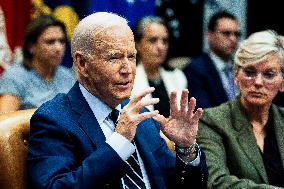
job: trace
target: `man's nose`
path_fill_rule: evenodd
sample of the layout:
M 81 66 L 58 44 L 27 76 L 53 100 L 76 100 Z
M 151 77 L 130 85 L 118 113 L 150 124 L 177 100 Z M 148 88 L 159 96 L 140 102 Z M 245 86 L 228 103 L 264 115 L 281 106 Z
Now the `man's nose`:
M 124 74 L 128 74 L 131 73 L 132 67 L 132 63 L 127 57 L 125 58 L 124 58 L 122 63 L 121 66 L 120 72 Z
M 233 42 L 236 43 L 238 40 L 238 36 L 237 35 L 232 33 L 232 34 L 229 35 L 229 39 Z

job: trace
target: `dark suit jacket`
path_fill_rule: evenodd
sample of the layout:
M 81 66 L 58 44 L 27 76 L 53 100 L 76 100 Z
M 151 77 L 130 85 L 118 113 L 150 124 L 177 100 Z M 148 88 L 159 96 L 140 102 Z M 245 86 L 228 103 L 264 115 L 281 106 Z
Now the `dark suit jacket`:
M 68 94 L 59 94 L 52 100 L 42 105 L 31 118 L 31 126 L 28 159 L 28 175 L 30 188 L 76 188 L 80 189 L 97 188 L 118 188 L 120 178 L 125 174 L 124 170 L 125 163 L 119 156 L 105 141 L 105 137 L 96 119 L 81 92 L 77 82 Z M 204 153 L 202 153 L 200 166 L 195 167 L 189 166 L 185 167 L 180 161 L 176 161 L 175 157 L 168 148 L 166 144 L 159 134 L 159 125 L 152 119 L 147 119 L 138 125 L 135 139 L 137 147 L 145 165 L 152 188 L 169 188 L 174 187 L 174 180 L 179 185 L 183 184 L 192 186 L 188 188 L 207 188 L 207 168 Z M 182 170 L 187 170 L 183 174 Z M 185 177 L 184 182 L 181 177 Z
M 241 105 L 239 97 L 233 101 L 225 103 L 217 107 L 207 109 L 204 111 L 200 121 L 198 135 L 198 142 L 203 149 L 206 155 L 209 172 L 208 188 L 222 189 L 227 188 L 234 189 L 247 188 L 270 189 L 275 189 L 276 187 L 268 184 L 268 179 L 264 165 L 261 153 L 257 145 L 255 137 L 252 130 L 252 127 L 245 113 L 244 109 Z M 284 110 L 272 104 L 270 114 L 273 120 L 273 124 L 278 147 L 282 161 L 282 165 L 284 166 Z
M 196 59 L 192 60 L 192 62 L 187 65 L 183 70 L 187 78 L 188 82 L 189 95 L 197 99 L 197 107 L 205 108 L 217 106 L 224 102 L 228 101 L 228 98 L 224 88 L 217 70 L 208 54 L 204 54 Z

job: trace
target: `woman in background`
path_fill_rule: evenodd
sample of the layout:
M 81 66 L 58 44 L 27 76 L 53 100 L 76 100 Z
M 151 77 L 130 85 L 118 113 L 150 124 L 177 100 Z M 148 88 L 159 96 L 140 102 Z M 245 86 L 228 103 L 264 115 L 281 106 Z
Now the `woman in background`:
M 66 37 L 66 33 L 64 24 L 50 16 L 40 16 L 27 26 L 24 37 L 23 48 L 23 52 L 24 60 L 22 65 L 14 66 L 5 72 L 0 81 L 0 113 L 14 111 L 21 109 L 26 109 L 39 107 L 44 102 L 54 97 L 57 93 L 66 92 L 71 88 L 75 81 L 75 78 L 72 72 L 66 68 L 60 66 L 65 49 Z
M 166 26 L 165 22 L 162 18 L 155 16 L 148 16 L 143 18 L 137 22 L 134 28 L 134 34 L 138 58 L 138 63 L 136 72 L 136 76 L 134 86 L 132 94 L 136 94 L 140 91 L 150 86 L 155 87 L 155 91 L 151 94 L 153 98 L 159 98 L 160 102 L 154 106 L 146 106 L 151 110 L 158 109 L 160 113 L 166 117 L 170 116 L 169 115 L 169 95 L 171 91 L 175 90 L 180 92 L 187 87 L 187 81 L 185 76 L 182 71 L 176 69 L 171 71 L 167 66 L 167 57 L 169 46 L 169 32 Z M 149 98 L 150 96 L 145 97 Z M 176 96 L 180 96 L 179 94 Z
M 135 43 L 137 51 L 137 59 L 138 63 L 136 71 L 136 75 L 134 85 L 132 92 L 132 96 L 140 92 L 139 91 L 143 90 L 149 87 L 155 87 L 155 91 L 149 95 L 144 98 L 159 98 L 160 100 L 158 104 L 147 106 L 148 109 L 153 110 L 158 110 L 161 115 L 168 117 L 170 114 L 169 109 L 170 111 L 169 97 L 170 93 L 174 90 L 178 92 L 178 96 L 180 96 L 183 89 L 187 88 L 187 81 L 185 76 L 182 71 L 177 69 L 173 70 L 170 70 L 167 65 L 167 57 L 169 46 L 169 32 L 166 26 L 165 22 L 162 18 L 155 16 L 147 16 L 138 21 L 135 26 L 133 31 L 134 35 Z M 164 138 L 167 143 L 169 148 L 174 152 L 174 144 L 160 131 L 161 136 Z
M 284 92 L 284 82 L 283 78 L 284 70 L 284 44 L 279 35 L 272 31 L 267 30 L 252 34 L 249 38 L 242 43 L 236 53 L 234 73 L 236 83 L 240 89 L 240 96 L 233 101 L 228 102 L 214 108 L 206 109 L 203 113 L 200 123 L 197 141 L 206 154 L 209 171 L 209 188 L 217 188 L 221 189 L 228 188 L 248 188 L 273 189 L 284 186 L 284 109 L 272 104 L 272 101 L 278 92 Z

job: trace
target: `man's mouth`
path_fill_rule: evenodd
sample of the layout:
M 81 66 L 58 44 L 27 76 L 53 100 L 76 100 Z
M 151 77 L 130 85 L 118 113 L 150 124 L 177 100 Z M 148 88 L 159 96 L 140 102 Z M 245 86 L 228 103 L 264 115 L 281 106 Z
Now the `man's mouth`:
M 131 86 L 132 82 L 130 81 L 125 81 L 123 82 L 117 82 L 116 85 L 118 88 L 123 89 L 127 89 Z

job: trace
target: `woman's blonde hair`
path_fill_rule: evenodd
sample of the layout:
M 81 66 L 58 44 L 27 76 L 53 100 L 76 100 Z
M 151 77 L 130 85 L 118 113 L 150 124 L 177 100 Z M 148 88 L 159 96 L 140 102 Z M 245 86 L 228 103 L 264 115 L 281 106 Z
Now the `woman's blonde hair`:
M 284 64 L 284 37 L 277 34 L 275 31 L 271 30 L 264 30 L 266 31 L 262 31 L 254 33 L 241 43 L 240 46 L 236 52 L 235 57 L 235 64 L 239 66 L 249 65 L 257 63 L 265 60 L 271 56 L 271 55 L 276 54 L 279 56 L 279 62 L 281 65 L 283 71 Z

